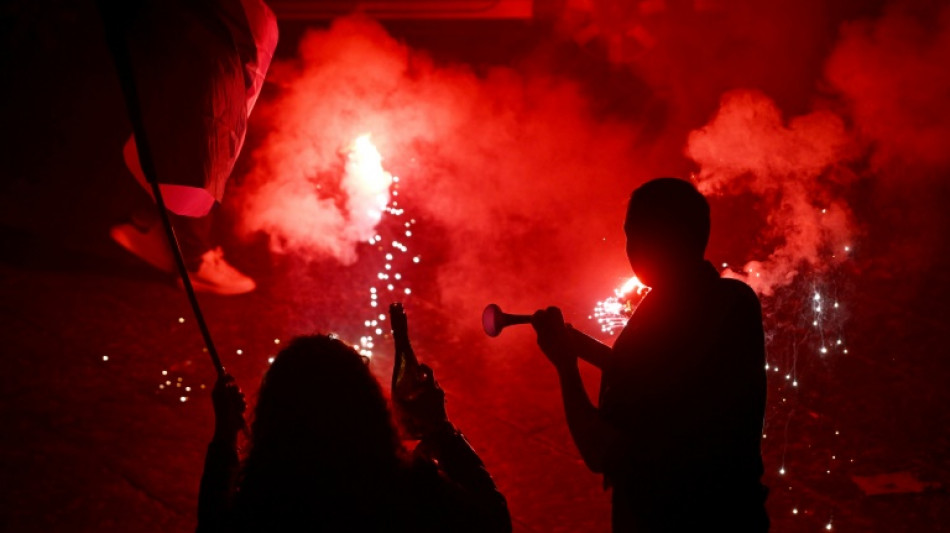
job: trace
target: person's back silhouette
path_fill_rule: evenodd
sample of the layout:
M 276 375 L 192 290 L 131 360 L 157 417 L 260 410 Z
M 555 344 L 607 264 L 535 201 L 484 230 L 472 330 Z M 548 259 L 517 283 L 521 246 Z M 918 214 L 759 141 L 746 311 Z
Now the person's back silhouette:
M 662 177 L 642 185 L 631 196 L 624 228 L 627 236 L 626 250 L 633 271 L 651 289 L 607 355 L 584 358 L 604 361 L 599 405 L 594 407 L 583 388 L 577 368 L 577 354 L 558 308 L 536 312 L 533 321 L 541 348 L 558 369 L 569 427 L 583 459 L 593 471 L 604 473 L 606 485 L 613 487 L 613 525 L 615 531 L 766 531 L 770 527 L 764 504 L 768 490 L 759 482 L 763 472 L 760 447 L 766 392 L 764 339 L 759 301 L 753 291 L 741 281 L 723 279 L 703 257 L 709 234 L 709 207 L 704 197 L 687 181 Z
M 407 457 L 392 422 L 386 398 L 363 358 L 344 342 L 329 336 L 299 337 L 278 354 L 262 382 L 250 432 L 250 449 L 240 469 L 234 443 L 242 423 L 243 398 L 232 379 L 225 377 L 215 386 L 216 433 L 208 452 L 199 501 L 199 531 L 511 531 L 505 498 L 498 491 L 477 455 L 445 416 L 443 391 L 430 379 L 417 404 L 400 407 L 423 413 L 425 432 L 413 458 Z M 402 412 L 403 416 L 419 416 L 417 412 Z

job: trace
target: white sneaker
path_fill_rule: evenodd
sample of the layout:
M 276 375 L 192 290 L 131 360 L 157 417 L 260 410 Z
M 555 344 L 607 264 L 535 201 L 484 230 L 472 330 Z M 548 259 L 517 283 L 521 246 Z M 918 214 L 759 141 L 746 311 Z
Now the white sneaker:
M 201 257 L 201 262 L 197 271 L 189 273 L 192 284 L 196 291 L 207 292 L 223 295 L 236 295 L 253 291 L 256 287 L 254 280 L 240 272 L 224 260 L 222 248 L 218 247 L 204 253 Z
M 161 225 L 156 224 L 143 228 L 132 223 L 125 223 L 114 226 L 110 229 L 110 237 L 121 246 L 131 253 L 157 269 L 170 273 L 175 270 L 175 261 Z

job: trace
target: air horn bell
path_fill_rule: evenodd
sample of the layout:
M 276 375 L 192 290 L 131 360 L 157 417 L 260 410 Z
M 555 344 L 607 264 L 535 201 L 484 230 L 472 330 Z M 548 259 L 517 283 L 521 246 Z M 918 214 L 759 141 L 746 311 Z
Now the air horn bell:
M 503 312 L 499 306 L 493 303 L 488 305 L 483 311 L 482 322 L 485 333 L 491 337 L 497 337 L 505 327 L 518 324 L 527 324 L 531 322 L 532 315 L 512 314 Z

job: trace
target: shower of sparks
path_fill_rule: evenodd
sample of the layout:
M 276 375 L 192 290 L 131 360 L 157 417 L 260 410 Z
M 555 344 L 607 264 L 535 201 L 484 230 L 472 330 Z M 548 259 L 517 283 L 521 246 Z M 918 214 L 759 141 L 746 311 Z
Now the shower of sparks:
M 840 332 L 839 318 L 837 316 L 840 311 L 841 305 L 837 300 L 823 295 L 816 282 L 811 300 L 813 315 L 812 325 L 818 336 L 818 353 L 823 356 L 832 352 L 849 353 Z
M 765 366 L 766 370 L 783 376 L 786 385 L 797 389 L 800 384 L 798 373 L 798 361 L 801 349 L 823 358 L 833 354 L 849 354 L 842 331 L 843 327 L 842 305 L 834 294 L 834 285 L 829 289 L 826 283 L 819 279 L 815 279 L 808 284 L 808 292 L 802 299 L 805 303 L 805 308 L 801 310 L 800 319 L 807 326 L 804 330 L 804 336 L 793 342 L 780 364 L 771 357 Z M 770 350 L 770 355 L 775 352 L 786 353 L 782 350 Z M 786 387 L 781 387 L 780 391 L 784 392 Z
M 588 318 L 596 319 L 602 332 L 611 335 L 623 328 L 639 304 L 649 291 L 651 289 L 644 284 L 634 275 L 622 285 L 614 290 L 614 295 L 598 302 L 594 309 L 594 314 Z
M 770 325 L 766 369 L 768 376 L 770 401 L 763 431 L 763 439 L 768 428 L 769 446 L 781 454 L 780 468 L 775 471 L 791 489 L 801 475 L 811 475 L 802 471 L 805 464 L 825 475 L 831 475 L 854 463 L 856 458 L 843 456 L 837 438 L 840 434 L 833 421 L 806 409 L 810 416 L 806 421 L 799 416 L 803 409 L 801 390 L 809 384 L 799 377 L 799 363 L 807 361 L 806 368 L 814 368 L 813 361 L 823 361 L 834 356 L 847 356 L 848 349 L 843 331 L 847 314 L 846 305 L 840 300 L 841 291 L 838 281 L 840 270 L 822 269 L 810 279 L 794 284 L 781 295 L 774 295 L 763 302 L 767 309 L 766 324 Z M 816 464 L 800 463 L 797 456 L 803 452 L 792 443 L 802 440 L 800 436 L 789 434 L 801 429 L 803 423 L 814 431 L 831 436 L 828 447 L 824 452 L 826 458 Z M 799 507 L 806 501 L 794 501 L 790 509 L 793 516 L 822 516 L 827 510 L 814 509 L 815 502 L 808 502 L 811 509 Z M 852 245 L 844 245 L 841 249 L 847 257 L 852 254 Z M 835 250 L 831 250 L 826 258 L 832 262 L 837 259 Z M 832 523 L 830 515 L 824 528 L 830 529 Z
M 384 324 L 387 319 L 386 309 L 389 303 L 402 300 L 413 293 L 405 273 L 421 260 L 420 256 L 410 253 L 409 245 L 411 241 L 416 220 L 409 217 L 399 203 L 399 177 L 389 175 L 382 167 L 382 158 L 370 139 L 369 135 L 362 135 L 352 146 L 349 159 L 373 163 L 350 166 L 347 171 L 356 169 L 365 173 L 374 184 L 386 184 L 388 194 L 380 193 L 377 197 L 378 201 L 385 199 L 380 208 L 380 217 L 375 234 L 366 241 L 378 258 L 379 269 L 364 294 L 368 297 L 368 310 L 363 322 L 365 332 L 354 347 L 362 356 L 371 357 L 378 339 L 389 333 L 389 327 Z

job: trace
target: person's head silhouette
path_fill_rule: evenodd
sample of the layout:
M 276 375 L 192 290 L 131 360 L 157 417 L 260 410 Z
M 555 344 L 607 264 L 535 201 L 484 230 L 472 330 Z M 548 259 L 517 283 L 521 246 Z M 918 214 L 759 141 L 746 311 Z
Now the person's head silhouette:
M 690 182 L 674 178 L 657 178 L 642 185 L 633 192 L 629 202 L 624 228 L 627 239 L 626 251 L 632 268 L 642 282 L 655 288 L 674 283 L 685 272 L 703 261 L 710 230 L 709 204 Z
M 309 454 L 330 455 L 329 462 L 338 463 L 351 457 L 374 461 L 393 456 L 394 444 L 398 442 L 386 401 L 379 384 L 362 357 L 351 347 L 335 337 L 323 335 L 296 338 L 277 355 L 262 382 L 252 424 L 254 450 L 273 446 Z
M 350 512 L 363 507 L 389 485 L 400 464 L 402 450 L 383 391 L 363 358 L 348 345 L 333 336 L 315 335 L 295 339 L 276 356 L 262 383 L 252 421 L 250 449 L 241 476 L 236 502 L 244 520 L 254 524 L 258 520 L 312 521 L 336 512 Z

